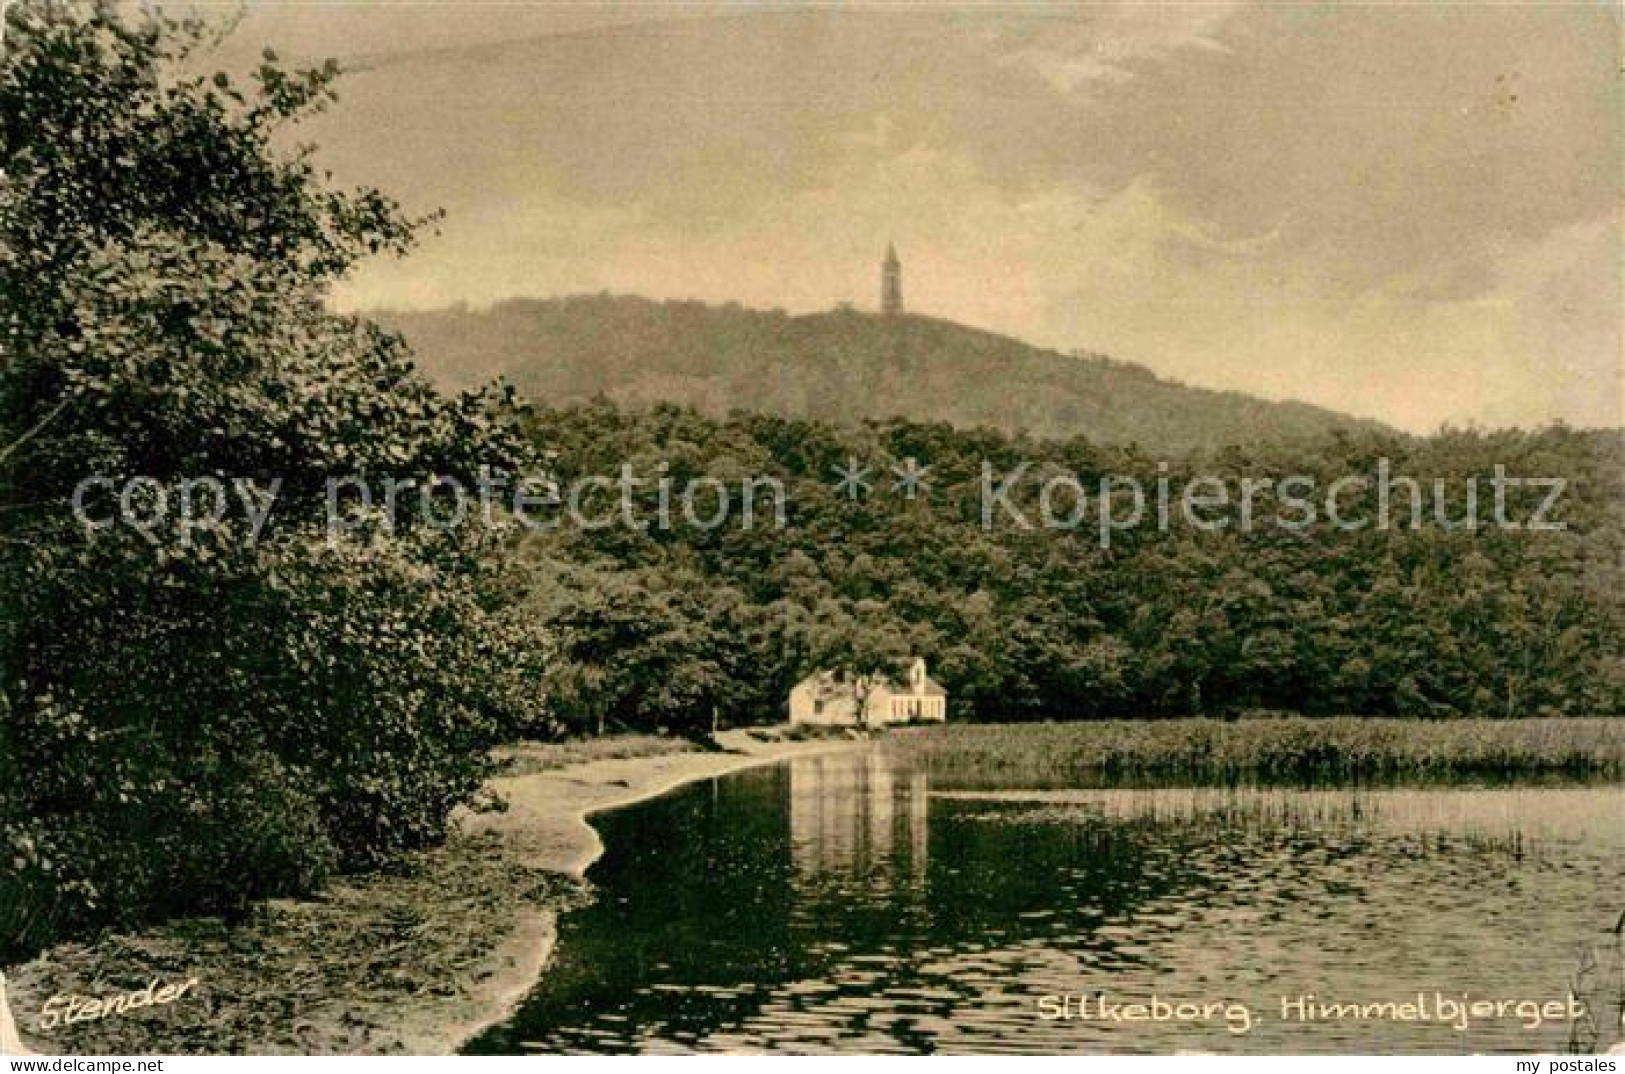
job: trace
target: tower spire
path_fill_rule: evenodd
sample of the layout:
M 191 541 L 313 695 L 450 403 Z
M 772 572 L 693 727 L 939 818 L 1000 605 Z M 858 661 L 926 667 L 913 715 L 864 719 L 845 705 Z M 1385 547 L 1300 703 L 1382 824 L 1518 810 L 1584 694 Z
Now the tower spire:
M 882 265 L 881 296 L 881 310 L 884 316 L 900 316 L 903 312 L 901 264 L 893 244 L 889 242 Z

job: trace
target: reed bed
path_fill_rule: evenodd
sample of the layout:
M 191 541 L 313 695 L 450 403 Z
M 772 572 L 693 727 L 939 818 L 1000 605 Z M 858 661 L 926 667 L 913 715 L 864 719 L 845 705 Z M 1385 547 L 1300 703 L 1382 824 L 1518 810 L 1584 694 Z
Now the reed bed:
M 1552 777 L 1617 779 L 1625 774 L 1625 717 L 1433 720 L 1345 716 L 1324 718 L 1278 717 L 1229 721 L 1207 718 L 1008 724 L 951 724 L 939 727 L 899 729 L 885 736 L 884 748 L 897 756 L 921 762 L 942 773 L 990 776 L 1013 773 L 1047 779 L 1089 778 L 1128 781 L 1303 783 L 1414 779 Z

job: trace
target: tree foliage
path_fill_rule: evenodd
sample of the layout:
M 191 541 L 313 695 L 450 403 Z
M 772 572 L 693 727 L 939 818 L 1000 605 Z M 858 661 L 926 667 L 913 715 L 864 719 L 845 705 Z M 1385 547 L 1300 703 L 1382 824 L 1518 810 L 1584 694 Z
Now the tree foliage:
M 532 540 L 529 570 L 553 578 L 558 560 L 592 564 L 594 593 L 632 585 L 652 613 L 627 614 L 672 639 L 693 631 L 706 658 L 746 670 L 744 680 L 691 703 L 721 706 L 727 723 L 779 720 L 789 684 L 816 667 L 873 673 L 905 653 L 922 654 L 952 695 L 954 717 L 999 720 L 1226 714 L 1251 710 L 1427 716 L 1616 713 L 1625 708 L 1619 490 L 1621 434 L 1552 429 L 1537 432 L 1333 435 L 1301 447 L 1195 453 L 1159 462 L 1134 449 L 895 421 L 855 429 L 751 414 L 720 421 L 675 406 L 633 411 L 600 402 L 537 413 L 531 427 L 538 446 L 554 454 L 561 479 L 616 472 L 627 459 L 644 478 L 664 472 L 680 486 L 688 473 L 774 475 L 786 485 L 787 526 L 742 525 L 738 512 L 721 527 L 561 529 Z M 1152 496 L 1160 476 L 1176 491 L 1199 474 L 1227 481 L 1304 474 L 1323 491 L 1343 475 L 1364 475 L 1372 483 L 1342 499 L 1345 517 L 1375 516 L 1380 459 L 1431 497 L 1433 479 L 1444 481 L 1446 517 L 1461 518 L 1468 477 L 1481 484 L 1480 527 L 1444 529 L 1427 501 L 1421 524 L 1343 530 L 1324 519 L 1300 533 L 1271 524 L 1277 505 L 1262 497 L 1251 533 L 1156 525 L 1153 504 L 1142 526 L 1121 531 L 1103 549 L 1093 517 L 1075 530 L 983 522 L 983 460 L 1002 476 L 1025 462 L 1031 474 L 1069 473 L 1093 490 L 1101 476 L 1134 476 Z M 1489 483 L 1498 463 L 1510 474 L 1566 479 L 1552 532 L 1495 528 Z M 600 643 L 567 647 L 568 662 L 659 680 L 669 669 L 599 624 L 588 631 Z M 910 502 L 890 489 L 886 461 L 913 457 L 930 464 L 930 493 Z M 854 457 L 877 469 L 871 493 L 854 502 L 833 487 L 837 467 Z M 610 704 L 624 727 L 698 719 L 698 714 Z M 1037 478 L 1019 485 L 1015 505 L 1037 523 Z M 1526 520 L 1544 492 L 1522 491 L 1506 517 Z M 643 487 L 637 517 L 654 521 L 656 489 Z M 566 637 L 584 624 L 560 619 Z M 1396 523 L 1410 503 L 1390 504 Z
M 478 464 L 519 468 L 527 456 L 503 397 L 481 392 L 446 400 L 421 379 L 400 339 L 327 308 L 328 288 L 364 256 L 406 250 L 414 225 L 378 192 L 332 190 L 302 152 L 277 149 L 288 126 L 332 100 L 336 67 L 290 72 L 268 53 L 249 81 L 177 75 L 204 26 L 92 5 L 18 4 L 7 7 L 0 117 L 0 610 L 0 947 L 88 922 L 188 910 L 233 911 L 254 895 L 306 890 L 332 868 L 367 865 L 441 837 L 447 812 L 479 783 L 488 746 L 516 724 L 546 725 L 535 684 L 545 644 L 505 606 L 479 535 L 353 515 L 342 534 L 325 533 L 324 481 L 336 475 L 413 478 L 471 474 Z M 152 479 L 131 507 L 156 512 L 199 477 L 280 483 L 271 520 L 257 535 L 241 510 L 199 527 L 87 530 L 69 511 L 76 485 L 87 476 Z

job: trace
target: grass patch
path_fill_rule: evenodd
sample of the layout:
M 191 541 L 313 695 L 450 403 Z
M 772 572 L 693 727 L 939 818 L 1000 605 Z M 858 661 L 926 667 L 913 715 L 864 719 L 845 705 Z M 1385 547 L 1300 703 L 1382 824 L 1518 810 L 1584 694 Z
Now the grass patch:
M 625 734 L 550 742 L 526 742 L 500 748 L 494 753 L 499 767 L 497 775 L 514 776 L 531 775 L 595 761 L 665 755 L 700 751 L 701 747 L 691 741 L 678 737 L 643 734 Z
M 479 1007 L 486 981 L 504 969 L 498 950 L 526 910 L 560 911 L 578 904 L 584 893 L 575 880 L 515 864 L 505 843 L 493 837 L 455 836 L 442 847 L 410 856 L 399 871 L 340 881 L 313 900 L 270 900 L 256 906 L 248 922 L 232 925 L 215 918 L 185 918 L 131 933 L 105 935 L 95 942 L 59 944 L 40 959 L 7 970 L 11 1007 L 23 1033 L 51 1050 L 68 1054 L 401 1053 L 425 1046 L 421 1038 Z M 173 1003 L 39 1032 L 36 1021 L 44 1002 L 55 994 L 99 996 L 196 977 L 195 990 Z
M 811 724 L 792 724 L 747 729 L 746 734 L 758 741 L 770 743 L 849 740 L 863 737 L 864 732 L 855 727 Z
M 1550 776 L 1619 778 L 1625 771 L 1625 717 L 1574 718 L 1429 720 L 1364 717 L 1283 717 L 1226 721 L 1211 719 L 1123 720 L 1030 724 L 952 724 L 938 727 L 900 729 L 884 737 L 884 748 L 894 755 L 924 763 L 940 774 L 978 775 L 1008 772 L 1043 778 L 1206 782 L 1309 782 L 1399 779 Z

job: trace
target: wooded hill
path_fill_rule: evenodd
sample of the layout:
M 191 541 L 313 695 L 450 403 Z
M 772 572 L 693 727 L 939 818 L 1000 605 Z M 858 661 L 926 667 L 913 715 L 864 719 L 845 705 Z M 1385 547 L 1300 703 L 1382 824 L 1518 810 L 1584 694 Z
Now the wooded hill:
M 891 319 L 847 309 L 797 316 L 775 311 L 605 295 L 542 300 L 514 299 L 485 308 L 375 313 L 376 320 L 405 334 L 425 371 L 444 388 L 473 388 L 503 375 L 530 399 L 554 405 L 605 395 L 619 404 L 641 407 L 661 403 L 691 406 L 715 418 L 739 410 L 841 423 L 898 417 L 1056 438 L 1083 436 L 1098 444 L 1139 444 L 1151 451 L 1177 453 L 1237 443 L 1282 443 L 1311 439 L 1332 431 L 1377 431 L 1379 426 L 1315 406 L 1189 387 L 1113 358 L 1040 349 L 1005 336 L 919 315 Z
M 812 668 L 872 668 L 920 654 L 949 692 L 955 722 L 1235 714 L 1258 710 L 1446 717 L 1604 714 L 1625 710 L 1619 432 L 1445 432 L 1428 438 L 1333 434 L 1314 446 L 1228 450 L 1158 465 L 1136 450 L 899 421 L 852 428 L 751 414 L 718 421 L 672 406 L 633 411 L 604 402 L 537 412 L 529 420 L 535 445 L 565 482 L 620 470 L 669 478 L 677 490 L 696 475 L 724 479 L 738 492 L 741 475 L 773 475 L 786 487 L 784 525 L 733 519 L 710 529 L 684 525 L 672 493 L 671 526 L 656 525 L 662 491 L 648 479 L 634 492 L 636 525 L 562 526 L 528 537 L 509 569 L 535 620 L 559 643 L 547 666 L 549 717 L 576 729 L 695 730 L 780 719 L 787 689 Z M 1412 521 L 1404 505 L 1392 525 L 1282 527 L 1271 522 L 1294 514 L 1274 492 L 1259 501 L 1256 526 L 1206 530 L 1182 522 L 1125 529 L 1103 548 L 1094 526 L 1025 528 L 986 504 L 984 463 L 999 474 L 1065 472 L 1094 488 L 1102 475 L 1181 487 L 1201 476 L 1238 488 L 1243 478 L 1305 476 L 1321 491 L 1350 474 L 1366 482 L 1340 499 L 1347 518 L 1380 518 L 1378 473 L 1411 475 L 1428 500 Z M 1523 529 L 1543 491 L 1523 486 L 1507 494 L 1509 529 L 1491 525 L 1495 467 L 1512 474 L 1563 479 L 1564 492 L 1548 519 L 1562 530 Z M 929 487 L 912 500 L 895 488 L 889 459 L 929 463 Z M 832 483 L 850 458 L 875 467 L 872 489 L 855 500 Z M 1038 483 L 1027 480 L 1013 499 L 1024 518 L 1040 517 Z M 612 492 L 591 500 L 589 513 L 621 518 Z M 1465 528 L 1470 495 L 1480 525 Z M 710 516 L 714 489 L 698 497 Z

